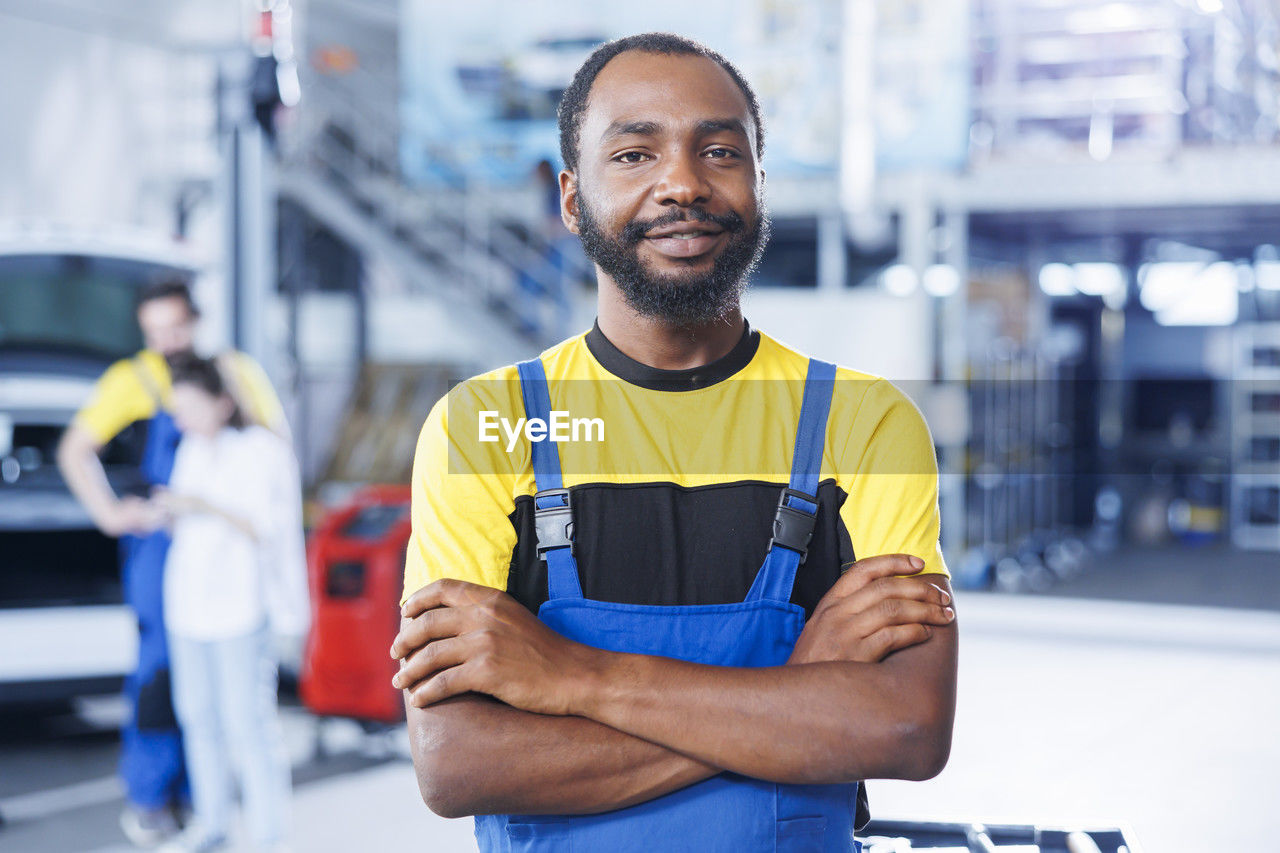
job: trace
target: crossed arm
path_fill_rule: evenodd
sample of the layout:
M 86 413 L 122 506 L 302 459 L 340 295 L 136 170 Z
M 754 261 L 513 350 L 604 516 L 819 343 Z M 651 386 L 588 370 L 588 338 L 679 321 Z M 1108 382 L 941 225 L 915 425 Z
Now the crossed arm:
M 860 561 L 822 598 L 786 666 L 755 669 L 707 666 L 658 657 L 607 652 L 567 640 L 549 629 L 503 592 L 459 581 L 437 581 L 409 598 L 392 654 L 403 662 L 394 683 L 405 690 L 412 748 L 421 792 L 431 810 L 445 816 L 491 813 L 590 813 L 636 804 L 726 771 L 787 783 L 841 782 L 871 778 L 924 779 L 941 771 L 949 752 L 955 698 L 956 634 L 948 584 L 942 577 L 901 577 L 921 568 L 912 558 L 889 554 Z

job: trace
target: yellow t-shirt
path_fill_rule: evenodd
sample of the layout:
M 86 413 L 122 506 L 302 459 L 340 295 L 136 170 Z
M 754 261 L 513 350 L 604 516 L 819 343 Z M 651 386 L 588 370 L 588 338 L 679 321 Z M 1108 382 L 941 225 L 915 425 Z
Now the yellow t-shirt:
M 133 357 L 120 360 L 111 365 L 97 381 L 88 401 L 75 416 L 75 423 L 84 429 L 100 444 L 105 444 L 131 424 L 149 419 L 156 414 L 157 406 L 167 408 L 171 386 L 169 370 L 164 357 L 156 351 L 144 350 Z M 244 353 L 232 352 L 223 357 L 231 365 L 236 397 L 246 408 L 246 417 L 273 430 L 281 431 L 285 423 L 283 409 L 264 371 L 253 359 Z
M 576 556 L 584 592 L 589 598 L 632 604 L 685 605 L 742 601 L 765 557 L 780 491 L 788 482 L 808 357 L 749 327 L 733 351 L 707 367 L 667 372 L 636 363 L 612 345 L 596 327 L 542 353 L 553 410 L 564 412 L 556 445 L 573 504 Z M 439 577 L 458 578 L 505 590 L 534 611 L 547 598 L 546 565 L 537 558 L 533 525 L 531 443 L 517 423 L 525 414 L 517 369 L 510 365 L 460 384 L 434 406 L 419 436 L 412 481 L 412 536 L 406 556 L 404 597 Z M 827 423 L 816 528 L 791 598 L 809 611 L 854 559 L 886 553 L 911 553 L 926 560 L 925 572 L 948 574 L 938 544 L 937 470 L 932 441 L 922 417 L 907 397 L 886 380 L 840 367 Z

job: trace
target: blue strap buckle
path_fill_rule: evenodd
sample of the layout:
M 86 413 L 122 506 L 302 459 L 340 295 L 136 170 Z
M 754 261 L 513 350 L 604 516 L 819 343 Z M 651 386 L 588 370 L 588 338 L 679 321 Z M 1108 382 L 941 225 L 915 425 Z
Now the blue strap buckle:
M 545 559 L 545 553 L 549 550 L 568 546 L 573 554 L 574 530 L 571 501 L 568 489 L 560 488 L 536 492 L 534 496 L 535 516 L 536 549 L 538 559 Z
M 805 560 L 815 527 L 818 502 L 817 497 L 789 488 L 784 488 L 780 496 L 773 525 L 773 535 L 770 541 L 770 550 L 777 544 L 799 553 L 801 563 Z M 790 501 L 803 502 L 798 506 L 793 506 Z M 805 505 L 811 505 L 815 508 L 810 512 Z

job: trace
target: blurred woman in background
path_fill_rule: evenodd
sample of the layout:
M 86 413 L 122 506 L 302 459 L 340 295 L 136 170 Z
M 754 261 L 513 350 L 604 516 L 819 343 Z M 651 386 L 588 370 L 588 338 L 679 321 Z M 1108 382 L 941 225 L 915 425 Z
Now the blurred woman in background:
M 249 838 L 262 849 L 284 849 L 289 831 L 290 768 L 282 743 L 276 703 L 277 662 L 272 650 L 272 634 L 301 637 L 308 615 L 298 468 L 287 441 L 262 426 L 247 425 L 214 361 L 191 356 L 177 361 L 172 368 L 174 418 L 183 434 L 169 486 L 152 498 L 172 519 L 172 543 L 165 566 L 164 601 L 172 660 L 172 699 L 183 730 L 194 804 L 194 822 L 167 850 L 213 851 L 227 842 L 231 820 L 231 778 L 233 765 L 239 778 Z

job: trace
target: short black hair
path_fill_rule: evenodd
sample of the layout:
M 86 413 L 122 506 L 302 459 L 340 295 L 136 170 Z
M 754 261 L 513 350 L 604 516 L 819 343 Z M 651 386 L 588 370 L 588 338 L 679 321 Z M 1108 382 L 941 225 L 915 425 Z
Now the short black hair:
M 185 280 L 174 278 L 166 278 L 143 286 L 137 293 L 135 309 L 140 310 L 146 303 L 169 298 L 176 298 L 183 301 L 192 317 L 199 317 L 200 313 L 192 295 L 189 284 Z
M 693 40 L 672 33 L 653 32 L 629 36 L 605 43 L 593 52 L 576 72 L 570 84 L 564 91 L 558 109 L 559 135 L 561 156 L 566 168 L 571 171 L 577 171 L 581 126 L 587 106 L 589 92 L 597 76 L 607 63 L 620 54 L 631 50 L 668 55 L 691 55 L 704 57 L 715 62 L 728 73 L 745 98 L 754 124 L 757 156 L 763 155 L 764 131 L 759 102 L 754 92 L 738 69 L 721 54 Z

